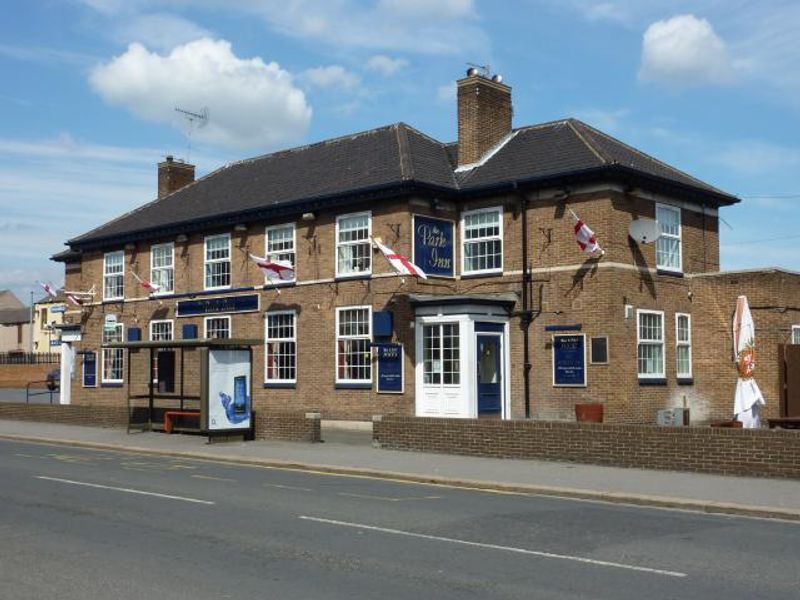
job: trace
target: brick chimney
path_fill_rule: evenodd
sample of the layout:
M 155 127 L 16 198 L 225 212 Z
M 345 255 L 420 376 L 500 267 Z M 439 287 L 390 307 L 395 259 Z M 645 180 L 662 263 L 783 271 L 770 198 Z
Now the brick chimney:
M 158 163 L 158 199 L 161 199 L 193 182 L 195 178 L 195 166 L 184 162 L 176 162 L 172 156 L 168 155 L 163 162 Z
M 512 113 L 511 88 L 501 82 L 501 76 L 495 75 L 491 79 L 479 73 L 477 69 L 472 68 L 467 71 L 467 76 L 457 82 L 458 122 L 458 167 L 478 162 L 484 154 L 512 131 Z

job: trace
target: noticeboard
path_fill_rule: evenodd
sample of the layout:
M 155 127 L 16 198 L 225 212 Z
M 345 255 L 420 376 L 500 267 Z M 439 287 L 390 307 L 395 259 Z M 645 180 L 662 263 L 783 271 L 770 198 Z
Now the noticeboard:
M 248 430 L 251 425 L 252 408 L 251 353 L 247 350 L 219 348 L 209 348 L 208 353 L 206 375 L 207 379 L 204 402 L 207 402 L 206 411 L 206 427 L 209 432 Z
M 92 388 L 97 386 L 97 367 L 96 352 L 85 352 L 83 355 L 83 387 L 88 388 Z
M 428 276 L 453 277 L 455 273 L 455 267 L 454 222 L 447 220 L 419 215 L 413 215 L 414 234 L 413 247 L 413 262 L 423 270 Z
M 586 353 L 585 334 L 562 334 L 553 336 L 552 348 L 553 356 L 553 386 L 560 387 L 586 387 Z
M 402 344 L 396 343 L 375 344 L 377 352 L 377 393 L 400 394 L 404 393 L 403 358 L 404 353 Z

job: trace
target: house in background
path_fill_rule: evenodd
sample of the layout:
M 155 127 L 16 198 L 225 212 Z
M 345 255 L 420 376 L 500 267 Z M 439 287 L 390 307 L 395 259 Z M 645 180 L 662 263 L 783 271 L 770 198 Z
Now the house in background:
M 137 384 L 141 394 L 160 374 L 141 360 L 128 380 L 128 351 L 109 344 L 130 340 L 165 341 L 202 338 L 259 338 L 264 343 L 254 348 L 253 407 L 265 415 L 271 410 L 318 411 L 326 418 L 366 419 L 375 414 L 516 419 L 575 419 L 575 404 L 600 402 L 610 423 L 653 423 L 659 409 L 689 408 L 694 422 L 731 418 L 737 373 L 732 358 L 731 318 L 738 294 L 747 294 L 753 311 L 759 354 L 758 380 L 767 399 L 764 417 L 780 415 L 779 344 L 789 343 L 800 320 L 800 274 L 774 269 L 719 273 L 719 211 L 740 200 L 573 118 L 513 129 L 511 87 L 471 70 L 458 84 L 458 139 L 444 144 L 402 123 L 233 163 L 195 181 L 193 166 L 169 158 L 158 165 L 158 199 L 69 241 L 69 249 L 53 257 L 65 266 L 67 289 L 99 291 L 80 308 L 67 310 L 66 322 L 82 330 L 75 349 L 84 376 L 73 380 L 71 398 L 75 403 L 125 405 L 126 386 Z M 429 275 L 427 281 L 397 274 L 373 247 L 371 236 L 410 258 Z M 293 278 L 276 283 L 267 282 L 248 253 L 293 264 Z M 586 256 L 575 242 L 573 211 L 594 230 L 606 254 Z M 658 240 L 634 240 L 628 232 L 634 221 L 657 223 Z M 185 395 L 199 395 L 197 377 L 187 370 Z M 159 372 L 179 377 L 181 366 L 159 360 Z M 158 285 L 157 292 L 145 289 L 133 275 Z
M 58 353 L 60 349 L 60 336 L 57 326 L 63 323 L 68 301 L 62 290 L 58 290 L 58 294 L 55 298 L 49 295 L 44 296 L 34 304 L 33 345 L 33 353 Z
M 1 290 L 0 295 L 0 353 L 19 352 L 28 352 L 30 341 L 30 308 L 26 306 L 9 290 Z

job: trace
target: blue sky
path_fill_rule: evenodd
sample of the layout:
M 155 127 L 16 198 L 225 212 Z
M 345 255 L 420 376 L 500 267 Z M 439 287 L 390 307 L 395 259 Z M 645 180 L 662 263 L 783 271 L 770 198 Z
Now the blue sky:
M 11 288 L 25 301 L 38 278 L 62 284 L 63 271 L 47 257 L 63 248 L 63 241 L 154 198 L 157 161 L 168 153 L 196 162 L 200 175 L 233 160 L 403 120 L 442 141 L 456 136 L 454 82 L 471 62 L 491 65 L 513 88 L 516 127 L 573 115 L 745 200 L 742 204 L 722 211 L 722 267 L 728 269 L 777 266 L 800 271 L 800 70 L 800 3 L 793 0 L 753 2 L 733 0 L 534 0 L 509 2 L 470 0 L 10 0 L 0 21 L 0 289 Z M 208 107 L 209 125 L 189 132 L 189 125 L 174 109 L 177 105 L 195 112 Z

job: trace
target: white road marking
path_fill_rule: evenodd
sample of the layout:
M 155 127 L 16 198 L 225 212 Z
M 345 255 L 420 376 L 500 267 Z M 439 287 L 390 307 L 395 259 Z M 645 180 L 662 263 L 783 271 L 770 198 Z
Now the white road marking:
M 346 497 L 351 497 L 365 499 L 393 502 L 411 501 L 418 500 L 428 500 L 441 499 L 440 496 L 410 497 L 403 498 L 401 497 L 392 497 L 372 495 L 353 493 L 339 492 L 338 495 Z
M 236 479 L 219 477 L 206 475 L 194 474 L 189 477 L 200 479 L 215 481 L 232 482 L 236 482 Z
M 332 525 L 380 532 L 390 534 L 469 546 L 536 556 L 545 558 L 565 560 L 589 564 L 597 566 L 616 568 L 681 578 L 688 577 L 686 573 L 593 559 L 584 557 L 560 554 L 499 545 L 444 537 L 401 530 L 315 517 L 300 515 L 299 519 Z
M 109 486 L 104 485 L 58 478 L 45 476 L 34 476 L 38 479 L 63 483 L 88 487 L 141 495 L 151 496 L 165 499 L 176 500 L 200 504 L 210 505 L 214 505 L 216 502 L 179 496 L 119 487 Z
M 268 483 L 263 483 L 264 486 L 272 487 L 280 489 L 299 491 L 308 492 L 313 491 L 309 488 L 295 486 L 278 484 Z

